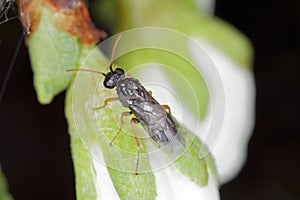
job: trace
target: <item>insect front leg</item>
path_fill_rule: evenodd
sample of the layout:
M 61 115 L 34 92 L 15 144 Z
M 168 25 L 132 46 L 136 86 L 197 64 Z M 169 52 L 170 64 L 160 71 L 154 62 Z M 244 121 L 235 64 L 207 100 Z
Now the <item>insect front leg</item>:
M 108 103 L 115 101 L 118 101 L 118 97 L 112 97 L 105 99 L 103 105 L 98 107 L 93 108 L 96 110 L 97 109 L 101 109 L 108 105 Z

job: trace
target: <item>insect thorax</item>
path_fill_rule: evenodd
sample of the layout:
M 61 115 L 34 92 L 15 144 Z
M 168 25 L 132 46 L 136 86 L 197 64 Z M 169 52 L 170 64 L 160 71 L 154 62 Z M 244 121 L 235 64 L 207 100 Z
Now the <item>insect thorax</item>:
M 141 84 L 137 79 L 133 78 L 125 78 L 121 80 L 120 80 L 116 88 L 119 100 L 125 108 L 130 106 L 128 105 L 132 103 L 132 101 L 143 101 L 145 98 L 145 90 L 144 90 L 142 85 Z

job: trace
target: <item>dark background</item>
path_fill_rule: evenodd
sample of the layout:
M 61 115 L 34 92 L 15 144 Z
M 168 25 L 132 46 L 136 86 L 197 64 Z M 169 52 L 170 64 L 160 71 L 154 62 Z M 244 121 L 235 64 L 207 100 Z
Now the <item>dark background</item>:
M 248 36 L 254 45 L 255 53 L 254 74 L 255 74 L 257 94 L 256 105 L 256 124 L 253 135 L 250 141 L 248 155 L 247 163 L 238 177 L 229 183 L 221 187 L 221 193 L 222 199 L 239 199 L 248 200 L 252 199 L 293 200 L 300 199 L 300 123 L 300 111 L 299 107 L 300 99 L 300 81 L 299 77 L 300 71 L 300 0 L 293 0 L 281 1 L 277 0 L 266 0 L 262 1 L 256 0 L 247 1 L 233 0 L 218 0 L 216 8 L 216 15 L 231 23 Z
M 293 200 L 300 199 L 300 139 L 299 135 L 300 127 L 300 111 L 298 107 L 300 100 L 299 92 L 300 60 L 300 0 L 281 1 L 277 0 L 253 0 L 249 1 L 233 0 L 217 0 L 216 7 L 216 15 L 231 23 L 249 37 L 255 47 L 255 56 L 254 71 L 256 82 L 257 95 L 256 106 L 256 125 L 249 146 L 248 160 L 240 175 L 232 181 L 221 187 L 221 199 L 226 200 L 248 200 L 252 199 Z M 18 200 L 75 199 L 73 170 L 70 153 L 66 121 L 64 117 L 64 94 L 58 95 L 50 105 L 42 106 L 37 102 L 32 82 L 32 75 L 27 50 L 23 43 L 0 106 L 0 161 L 3 170 L 7 177 L 11 194 Z M 0 57 L 1 61 L 0 74 L 0 84 L 2 84 L 22 31 L 19 21 L 15 19 L 11 21 L 0 25 Z M 17 10 L 11 10 L 12 16 Z

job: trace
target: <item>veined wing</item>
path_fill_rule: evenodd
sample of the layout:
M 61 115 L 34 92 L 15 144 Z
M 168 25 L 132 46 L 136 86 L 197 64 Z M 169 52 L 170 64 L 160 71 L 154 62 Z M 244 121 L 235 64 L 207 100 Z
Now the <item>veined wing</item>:
M 169 154 L 175 155 L 179 155 L 184 152 L 185 148 L 185 140 L 184 133 L 176 121 L 174 117 L 173 117 L 163 109 L 161 105 L 151 103 L 147 101 L 141 101 L 143 102 L 137 101 L 139 102 L 133 102 L 129 107 L 133 113 L 145 129 L 149 134 L 158 147 Z

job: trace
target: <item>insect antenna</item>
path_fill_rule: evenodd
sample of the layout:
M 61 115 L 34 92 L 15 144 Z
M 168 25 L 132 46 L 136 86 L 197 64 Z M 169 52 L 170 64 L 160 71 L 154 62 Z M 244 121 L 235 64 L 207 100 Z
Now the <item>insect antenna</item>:
M 100 74 L 104 76 L 106 76 L 106 74 L 102 72 L 96 70 L 86 69 L 69 69 L 65 71 L 68 72 L 75 72 L 79 71 L 90 72 Z
M 110 71 L 113 72 L 113 69 L 112 68 L 115 55 L 116 50 L 121 38 L 121 35 L 119 35 L 114 44 L 113 48 L 110 62 L 109 67 L 110 67 Z
M 110 71 L 113 72 L 113 69 L 112 69 L 115 53 L 118 45 L 121 38 L 121 35 L 119 35 L 114 44 L 113 48 L 110 62 L 109 67 L 110 67 Z M 65 71 L 68 72 L 75 72 L 82 71 L 95 73 L 100 74 L 104 76 L 106 76 L 106 74 L 102 72 L 94 70 L 88 69 L 69 69 Z

